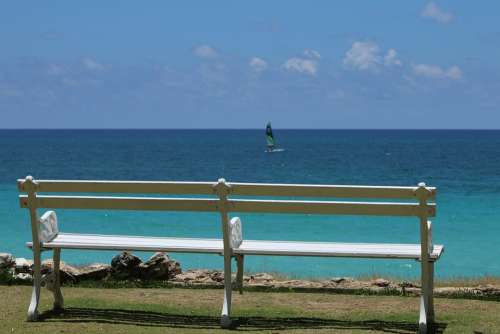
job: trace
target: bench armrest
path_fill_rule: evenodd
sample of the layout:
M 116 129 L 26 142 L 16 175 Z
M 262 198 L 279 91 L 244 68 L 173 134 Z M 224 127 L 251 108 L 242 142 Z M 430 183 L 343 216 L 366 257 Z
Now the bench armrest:
M 239 217 L 235 217 L 230 220 L 229 226 L 230 230 L 230 244 L 232 249 L 239 248 L 243 240 L 242 237 L 242 225 L 241 221 Z
M 40 243 L 49 242 L 57 236 L 59 232 L 58 227 L 57 216 L 54 211 L 47 211 L 38 219 L 39 227 L 39 239 Z

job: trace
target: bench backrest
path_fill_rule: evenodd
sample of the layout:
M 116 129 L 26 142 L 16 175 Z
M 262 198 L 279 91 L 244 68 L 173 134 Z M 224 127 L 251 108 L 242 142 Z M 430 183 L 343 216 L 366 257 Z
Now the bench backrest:
M 427 202 L 435 198 L 436 188 L 423 185 L 413 187 L 363 186 L 287 184 L 230 183 L 220 179 L 217 183 L 203 182 L 125 181 L 86 181 L 64 180 L 33 180 L 19 179 L 18 184 L 19 191 L 28 193 L 33 190 L 37 199 L 36 204 L 37 208 L 147 210 L 182 211 L 218 211 L 222 209 L 220 201 L 225 198 L 226 211 L 233 212 L 292 213 L 323 214 L 366 215 L 408 216 L 420 216 L 423 208 L 420 202 L 404 203 L 391 201 L 387 199 L 403 199 L 424 200 L 425 214 L 430 217 L 435 215 L 435 203 Z M 217 198 L 170 198 L 115 196 L 91 196 L 39 195 L 35 193 L 56 193 L 89 193 L 164 194 L 215 195 Z M 294 197 L 326 197 L 376 199 L 383 200 L 378 202 L 366 201 L 349 202 L 345 201 L 242 199 L 231 199 L 231 195 L 250 196 Z M 20 195 L 20 205 L 24 208 L 28 208 L 28 195 Z
M 33 242 L 38 242 L 38 234 L 36 208 L 142 210 L 219 212 L 221 217 L 224 245 L 230 249 L 229 212 L 266 213 L 315 214 L 405 216 L 412 216 L 420 218 L 422 250 L 429 249 L 429 233 L 430 227 L 427 218 L 435 216 L 435 203 L 429 202 L 435 199 L 436 189 L 422 183 L 414 187 L 369 186 L 321 185 L 288 184 L 232 183 L 219 179 L 216 183 L 210 182 L 124 181 L 35 180 L 31 176 L 18 180 L 18 190 L 28 194 L 19 196 L 21 207 L 30 209 L 32 218 Z M 345 198 L 370 199 L 370 201 L 300 200 L 278 199 L 240 198 L 242 196 L 281 197 Z M 127 194 L 205 195 L 197 198 L 147 197 L 131 197 Z M 97 195 L 41 195 L 37 193 L 97 193 Z M 98 195 L 98 193 L 110 193 L 123 195 Z M 411 202 L 400 202 L 401 199 L 412 200 Z

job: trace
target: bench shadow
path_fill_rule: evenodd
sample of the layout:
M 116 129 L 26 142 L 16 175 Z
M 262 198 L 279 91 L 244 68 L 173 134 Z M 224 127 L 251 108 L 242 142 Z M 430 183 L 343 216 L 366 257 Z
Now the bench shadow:
M 219 317 L 210 316 L 175 314 L 144 311 L 113 309 L 83 308 L 65 308 L 64 310 L 43 312 L 40 316 L 41 321 L 69 323 L 97 323 L 116 324 L 138 326 L 159 327 L 200 329 L 220 329 Z M 349 329 L 364 330 L 375 330 L 388 333 L 398 333 L 405 334 L 418 332 L 418 324 L 411 322 L 368 320 L 357 321 L 302 317 L 265 317 L 251 316 L 249 317 L 235 317 L 233 330 L 244 331 L 281 330 L 289 329 L 302 330 L 312 329 L 321 330 Z M 429 333 L 443 333 L 446 328 L 446 323 L 437 323 Z

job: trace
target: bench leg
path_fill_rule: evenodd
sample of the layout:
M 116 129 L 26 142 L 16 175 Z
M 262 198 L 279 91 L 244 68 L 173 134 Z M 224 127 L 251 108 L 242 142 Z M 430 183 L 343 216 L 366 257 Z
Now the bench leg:
M 232 257 L 228 254 L 224 254 L 224 297 L 223 306 L 221 314 L 221 327 L 226 329 L 231 328 L 232 323 L 231 322 L 230 314 L 231 310 L 232 286 L 232 278 L 231 267 Z
M 434 266 L 433 262 L 427 262 L 421 261 L 422 269 L 421 293 L 420 302 L 419 330 L 419 333 L 423 334 L 428 333 L 434 321 L 433 291 L 433 286 Z
M 429 285 L 428 289 L 429 293 L 428 298 L 428 311 L 429 309 L 428 316 L 428 322 L 433 323 L 435 319 L 434 306 L 433 294 L 434 286 L 434 262 L 430 262 L 428 263 L 429 269 L 429 280 L 428 285 Z
M 60 277 L 60 257 L 61 249 L 56 247 L 53 251 L 54 276 L 54 285 L 53 289 L 54 301 L 54 310 L 59 310 L 63 308 L 64 301 L 63 298 L 61 290 Z
M 34 259 L 33 268 L 33 287 L 30 305 L 29 306 L 27 316 L 27 321 L 38 321 L 38 307 L 40 298 L 41 282 L 41 252 L 34 250 L 33 253 L 33 261 Z
M 243 283 L 244 263 L 244 255 L 237 255 L 235 256 L 237 263 L 237 273 L 236 280 L 238 289 L 240 294 L 243 294 Z

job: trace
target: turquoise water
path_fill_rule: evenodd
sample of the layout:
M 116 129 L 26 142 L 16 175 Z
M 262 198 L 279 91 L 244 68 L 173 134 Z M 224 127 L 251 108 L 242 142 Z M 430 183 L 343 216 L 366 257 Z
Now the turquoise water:
M 28 213 L 18 207 L 16 179 L 31 173 L 35 178 L 74 179 L 170 180 L 214 181 L 224 176 L 228 181 L 373 185 L 416 185 L 420 180 L 438 188 L 437 215 L 433 220 L 435 242 L 445 244 L 445 252 L 436 269 L 438 277 L 500 275 L 500 131 L 457 131 L 287 130 L 275 131 L 278 145 L 287 151 L 273 154 L 265 154 L 265 132 L 254 130 L 159 130 L 152 131 L 124 130 L 117 131 L 106 130 L 2 130 L 0 137 L 0 251 L 12 252 L 19 257 L 30 257 L 30 252 L 23 244 L 31 238 Z M 363 242 L 418 242 L 418 221 L 414 218 L 383 218 L 340 216 L 241 215 L 244 226 L 244 238 L 261 239 Z M 214 214 L 206 214 L 106 211 L 60 210 L 58 214 L 62 231 L 114 234 L 204 237 L 220 237 L 219 217 Z M 410 278 L 419 275 L 418 263 L 414 261 L 339 259 L 258 256 L 246 259 L 246 269 L 252 271 L 275 271 L 299 277 L 355 276 L 365 274 L 391 275 Z M 221 256 L 174 254 L 185 268 L 222 268 Z M 63 251 L 63 260 L 74 263 L 109 262 L 115 252 Z M 141 253 L 144 258 L 151 254 Z

